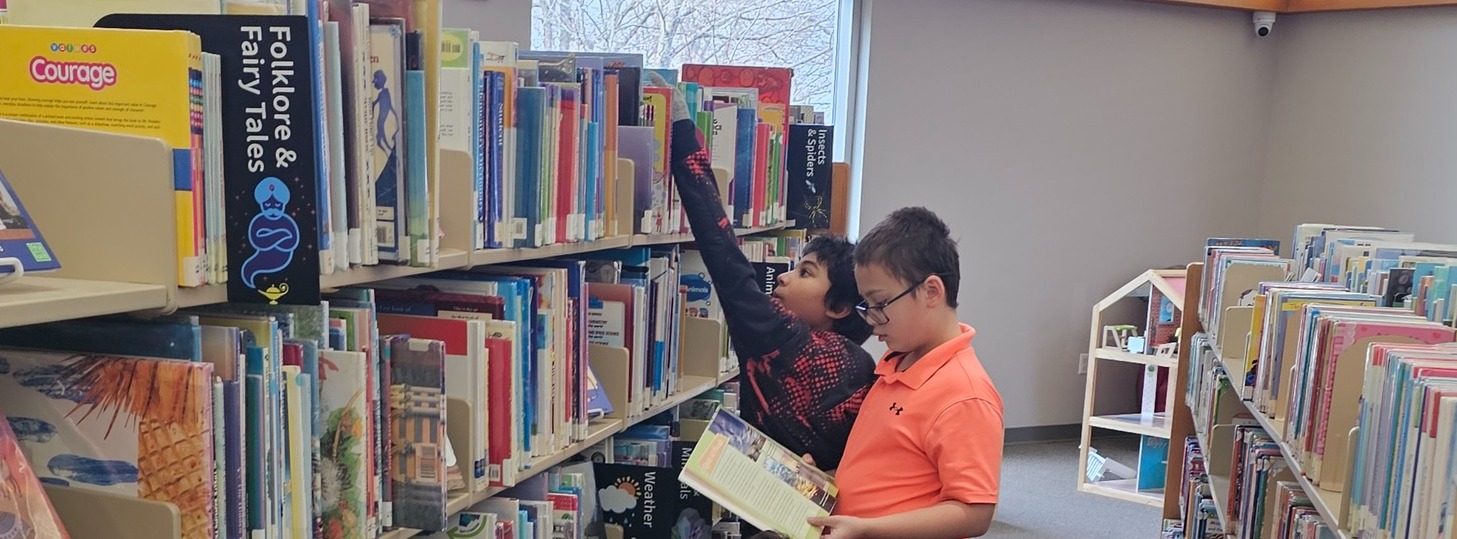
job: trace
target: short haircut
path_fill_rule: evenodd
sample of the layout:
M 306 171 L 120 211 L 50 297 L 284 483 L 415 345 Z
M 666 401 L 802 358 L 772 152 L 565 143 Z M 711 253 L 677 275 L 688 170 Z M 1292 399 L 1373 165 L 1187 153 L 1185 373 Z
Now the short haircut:
M 850 314 L 834 321 L 831 329 L 856 344 L 863 344 L 873 332 L 873 328 L 860 316 L 853 312 L 854 308 L 861 300 L 854 275 L 854 259 L 855 245 L 844 238 L 832 236 L 817 236 L 807 242 L 802 249 L 802 256 L 815 255 L 828 276 L 830 285 L 825 297 L 825 306 L 833 310 L 846 309 Z
M 957 307 L 960 275 L 959 256 L 956 243 L 950 236 L 949 228 L 936 214 L 923 207 L 906 207 L 893 212 L 861 238 L 854 253 L 854 261 L 857 266 L 881 265 L 892 275 L 910 285 L 921 281 L 932 275 L 938 275 L 945 285 L 947 305 L 953 308 Z

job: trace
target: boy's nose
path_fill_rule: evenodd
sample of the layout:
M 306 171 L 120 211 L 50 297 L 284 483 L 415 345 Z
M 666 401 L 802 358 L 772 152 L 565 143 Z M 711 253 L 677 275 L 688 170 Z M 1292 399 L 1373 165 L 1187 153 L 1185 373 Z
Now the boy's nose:
M 781 286 L 786 284 L 789 272 L 785 272 L 780 274 L 776 277 L 776 283 Z

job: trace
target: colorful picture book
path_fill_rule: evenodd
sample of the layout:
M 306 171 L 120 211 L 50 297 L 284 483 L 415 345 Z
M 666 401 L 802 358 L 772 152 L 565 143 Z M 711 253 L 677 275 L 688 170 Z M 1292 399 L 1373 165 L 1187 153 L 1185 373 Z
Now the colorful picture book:
M 808 524 L 807 518 L 830 515 L 836 506 L 838 491 L 832 476 L 812 466 L 728 410 L 719 409 L 693 451 L 680 476 L 683 482 L 760 529 L 777 531 L 792 539 L 813 539 L 821 536 L 821 530 Z

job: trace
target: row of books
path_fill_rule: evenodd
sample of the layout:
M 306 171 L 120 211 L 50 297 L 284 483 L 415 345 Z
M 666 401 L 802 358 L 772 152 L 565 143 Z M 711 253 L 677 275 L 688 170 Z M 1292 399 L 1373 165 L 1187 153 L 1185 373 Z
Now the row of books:
M 463 537 L 527 538 L 540 539 L 607 536 L 605 528 L 617 528 L 626 537 L 680 537 L 686 539 L 736 539 L 740 536 L 738 519 L 678 480 L 680 474 L 711 419 L 719 409 L 737 410 L 737 382 L 729 382 L 592 446 L 560 466 L 526 480 L 453 516 L 450 528 L 423 536 L 428 539 Z
M 534 473 L 531 463 L 587 439 L 589 422 L 606 414 L 640 415 L 679 391 L 679 321 L 684 307 L 676 246 L 596 252 L 593 259 L 552 260 L 436 273 L 338 290 L 317 306 L 210 305 L 147 321 L 122 317 L 86 319 L 0 330 L 0 408 L 8 412 L 32 461 L 45 464 L 42 481 L 176 503 L 183 514 L 184 537 L 372 537 L 393 526 L 436 531 L 446 528 L 447 484 L 457 488 L 511 487 Z M 627 402 L 610 402 L 588 363 L 589 345 L 620 347 L 629 351 Z M 471 441 L 446 438 L 446 398 L 469 403 Z
M 439 0 L 360 0 L 352 2 L 142 1 L 119 7 L 89 0 L 23 1 L 10 4 L 9 23 L 0 26 L 0 68 L 17 73 L 15 82 L 0 89 L 0 118 L 158 137 L 174 149 L 179 286 L 250 281 L 282 266 L 326 273 L 385 262 L 433 267 L 440 258 L 442 187 L 468 183 L 474 209 L 468 244 L 475 248 L 532 247 L 634 233 L 673 233 L 687 231 L 668 170 L 672 91 L 647 85 L 645 71 L 665 72 L 685 93 L 714 165 L 731 173 L 721 181 L 721 195 L 736 226 L 767 227 L 795 217 L 809 226 L 829 226 L 833 129 L 796 122 L 820 119 L 809 107 L 789 105 L 792 71 L 787 68 L 685 64 L 681 71 L 644 70 L 641 55 L 524 51 L 515 43 L 481 39 L 473 30 L 442 27 Z M 468 154 L 470 168 L 444 178 L 441 173 L 441 149 Z M 259 215 L 296 234 L 281 244 L 255 235 Z M 619 158 L 634 162 L 633 178 L 617 178 Z M 291 254 L 273 261 L 245 257 L 256 250 Z M 618 201 L 618 182 L 629 182 L 632 201 Z M 618 211 L 631 212 L 629 230 L 619 227 Z
M 1332 536 L 1301 484 L 1292 479 L 1275 442 L 1259 426 L 1243 425 L 1236 428 L 1236 442 L 1227 450 L 1232 457 L 1231 468 L 1237 472 L 1231 481 L 1219 484 L 1228 486 L 1228 491 L 1216 491 L 1206 468 L 1208 457 L 1196 436 L 1186 437 L 1180 496 L 1181 519 L 1168 523 L 1161 536 L 1167 539 L 1322 539 Z M 1230 509 L 1228 529 L 1220 514 L 1221 503 Z M 1216 503 L 1216 495 L 1225 501 Z
M 1436 537 L 1455 523 L 1445 506 L 1457 492 L 1448 482 L 1452 437 L 1443 429 L 1444 368 L 1457 333 L 1452 326 L 1450 277 L 1457 260 L 1457 245 L 1416 242 L 1413 234 L 1382 227 L 1305 224 L 1297 227 L 1291 258 L 1279 258 L 1279 241 L 1250 239 L 1243 245 L 1209 246 L 1206 263 L 1205 325 L 1218 335 L 1218 347 L 1233 382 L 1233 390 L 1267 425 L 1267 436 L 1284 450 L 1293 473 L 1336 501 L 1349 502 L 1350 511 L 1326 515 L 1352 533 L 1408 537 Z
M 1213 500 L 1212 486 L 1205 467 L 1205 459 L 1197 437 L 1191 436 L 1184 441 L 1184 460 L 1181 467 L 1179 487 L 1180 505 L 1181 510 L 1179 519 L 1166 519 L 1161 530 L 1161 539 L 1222 539 L 1224 535 L 1223 521 Z
M 1243 539 L 1277 538 L 1281 539 L 1330 537 L 1333 533 L 1295 475 L 1296 471 L 1285 457 L 1281 442 L 1256 419 L 1252 411 L 1239 397 L 1226 371 L 1217 360 L 1208 333 L 1199 333 L 1192 338 L 1187 398 L 1197 435 L 1186 439 L 1183 497 L 1184 519 L 1179 537 L 1223 537 Z

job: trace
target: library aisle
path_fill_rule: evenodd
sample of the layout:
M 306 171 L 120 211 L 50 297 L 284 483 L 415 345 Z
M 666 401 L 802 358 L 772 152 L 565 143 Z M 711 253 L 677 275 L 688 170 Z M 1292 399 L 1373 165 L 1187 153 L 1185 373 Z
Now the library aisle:
M 1130 523 L 1158 522 L 1160 516 L 1157 508 L 1122 500 L 1079 492 L 1070 479 L 1076 474 L 1078 446 L 1076 441 L 1009 444 L 1004 450 L 1003 471 L 1003 492 L 992 527 L 986 536 L 999 539 L 1061 539 L 1075 537 L 1089 539 L 1122 539 L 1136 537 L 1129 534 Z M 1099 439 L 1099 451 L 1116 460 L 1134 462 L 1138 453 L 1138 437 Z

